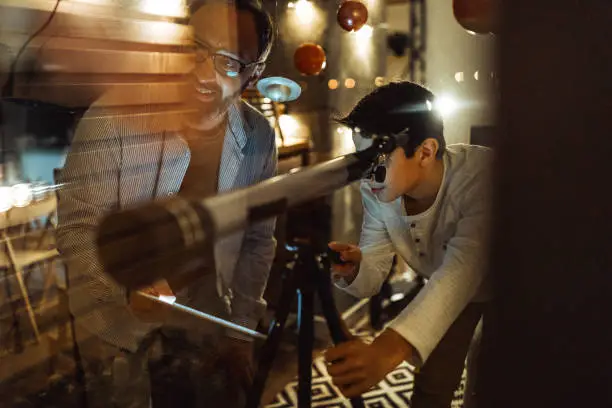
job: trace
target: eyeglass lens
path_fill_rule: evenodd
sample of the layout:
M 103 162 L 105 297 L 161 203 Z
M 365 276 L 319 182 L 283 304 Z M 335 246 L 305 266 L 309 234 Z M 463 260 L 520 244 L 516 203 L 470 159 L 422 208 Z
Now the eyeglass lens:
M 386 167 L 383 165 L 378 165 L 373 169 L 374 180 L 379 183 L 383 183 L 385 181 L 386 175 Z
M 198 47 L 195 56 L 195 62 L 198 64 L 204 63 L 209 57 L 212 59 L 215 69 L 221 74 L 231 78 L 235 78 L 238 77 L 244 68 L 242 63 L 230 57 L 220 54 L 211 53 L 210 51 L 202 47 Z

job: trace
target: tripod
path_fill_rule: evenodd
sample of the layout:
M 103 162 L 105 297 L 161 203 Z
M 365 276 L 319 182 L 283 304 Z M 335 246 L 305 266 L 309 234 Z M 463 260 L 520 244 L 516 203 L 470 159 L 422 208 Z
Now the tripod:
M 311 244 L 307 241 L 297 241 L 293 246 L 287 245 L 291 258 L 287 263 L 283 272 L 283 281 L 278 311 L 270 327 L 268 338 L 262 349 L 258 364 L 258 370 L 251 389 L 247 397 L 246 408 L 258 408 L 265 384 L 268 375 L 280 344 L 281 338 L 294 296 L 298 294 L 298 322 L 299 326 L 298 349 L 298 408 L 307 408 L 311 407 L 312 361 L 312 352 L 314 341 L 314 299 L 315 291 L 319 296 L 324 316 L 334 344 L 349 340 L 349 334 L 343 330 L 340 317 L 335 307 L 328 272 L 328 266 L 326 260 L 317 254 Z M 364 408 L 362 397 L 356 397 L 351 399 L 352 408 Z

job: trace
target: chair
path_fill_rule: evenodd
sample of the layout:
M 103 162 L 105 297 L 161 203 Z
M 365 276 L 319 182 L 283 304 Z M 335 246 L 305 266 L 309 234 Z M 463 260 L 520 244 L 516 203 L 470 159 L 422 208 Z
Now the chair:
M 40 305 L 44 303 L 45 295 L 55 278 L 54 261 L 59 255 L 57 249 L 40 247 L 44 244 L 44 237 L 48 229 L 54 229 L 53 219 L 57 204 L 55 196 L 51 196 L 39 202 L 34 202 L 26 207 L 18 208 L 13 208 L 6 212 L 0 214 L 0 256 L 0 269 L 11 271 L 15 274 L 37 342 L 40 342 L 40 333 L 24 277 L 25 269 L 34 265 L 42 263 L 48 263 L 50 268 L 45 277 L 43 296 Z M 31 225 L 36 222 L 46 218 L 43 230 L 32 230 Z M 36 237 L 37 244 L 32 248 L 32 237 Z M 15 299 L 9 299 L 10 303 Z
M 261 95 L 257 89 L 246 89 L 242 96 L 246 101 L 257 109 L 268 119 L 274 118 L 273 123 L 274 129 L 280 140 L 278 147 L 278 156 L 279 160 L 285 160 L 299 155 L 301 159 L 301 166 L 305 167 L 310 164 L 310 143 L 308 139 L 301 140 L 293 138 L 287 141 L 280 125 L 280 116 L 287 113 L 287 106 L 282 103 L 276 103 Z

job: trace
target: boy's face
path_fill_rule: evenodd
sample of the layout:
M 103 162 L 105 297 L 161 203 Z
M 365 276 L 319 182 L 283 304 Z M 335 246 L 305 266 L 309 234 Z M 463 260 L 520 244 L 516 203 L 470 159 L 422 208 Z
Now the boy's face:
M 386 176 L 384 182 L 380 183 L 372 179 L 369 180 L 372 191 L 380 201 L 386 203 L 391 202 L 415 189 L 418 185 L 421 177 L 422 168 L 416 154 L 410 158 L 406 158 L 403 148 L 398 147 L 388 156 L 385 163 L 386 171 Z
M 386 168 L 386 174 L 383 182 L 377 182 L 373 177 L 368 180 L 372 190 L 379 200 L 386 203 L 391 202 L 405 195 L 417 198 L 419 194 L 424 182 L 437 162 L 436 155 L 438 148 L 438 142 L 434 139 L 426 139 L 421 145 L 417 147 L 414 153 L 411 157 L 407 158 L 404 149 L 400 147 L 396 148 L 392 153 L 388 155 L 384 164 Z

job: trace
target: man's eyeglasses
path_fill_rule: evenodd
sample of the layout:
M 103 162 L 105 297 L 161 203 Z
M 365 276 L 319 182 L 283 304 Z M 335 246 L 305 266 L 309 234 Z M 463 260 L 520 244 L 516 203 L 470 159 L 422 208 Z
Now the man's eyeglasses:
M 257 61 L 249 63 L 244 63 L 232 57 L 219 53 L 220 50 L 215 50 L 205 44 L 195 40 L 195 60 L 196 64 L 202 64 L 209 58 L 211 58 L 216 71 L 220 74 L 230 78 L 237 78 L 242 74 L 258 65 L 262 63 L 261 61 Z

